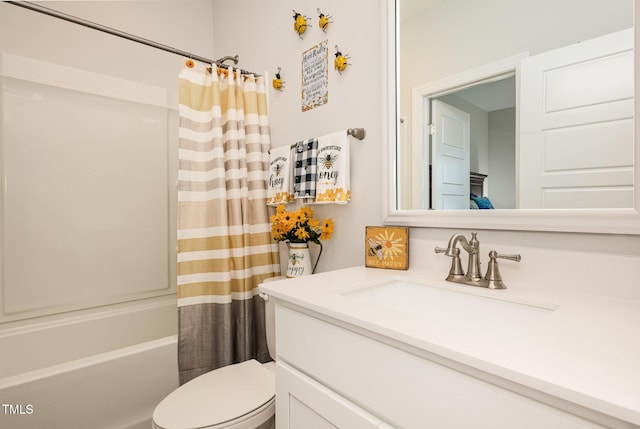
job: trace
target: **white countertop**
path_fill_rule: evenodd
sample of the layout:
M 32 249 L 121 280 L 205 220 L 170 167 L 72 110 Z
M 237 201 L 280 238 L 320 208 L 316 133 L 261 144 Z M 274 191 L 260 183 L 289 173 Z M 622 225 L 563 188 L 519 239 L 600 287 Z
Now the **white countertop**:
M 447 282 L 431 273 L 411 271 L 407 272 L 359 267 L 354 267 L 315 275 L 266 283 L 260 286 L 262 291 L 275 298 L 331 317 L 483 371 L 640 426 L 640 301 L 618 300 L 540 288 L 534 288 L 510 283 L 506 290 L 492 290 Z M 484 335 L 473 330 L 426 325 L 410 315 L 358 300 L 344 293 L 395 278 L 413 280 L 444 289 L 493 298 L 550 305 L 555 310 L 540 323 L 519 336 Z

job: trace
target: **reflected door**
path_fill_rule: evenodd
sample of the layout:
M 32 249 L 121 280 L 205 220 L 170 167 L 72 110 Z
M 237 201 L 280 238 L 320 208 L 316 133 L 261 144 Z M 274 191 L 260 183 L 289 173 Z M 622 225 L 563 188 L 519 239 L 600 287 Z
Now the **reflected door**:
M 633 60 L 633 30 L 629 29 L 524 59 L 521 66 L 520 107 L 520 145 L 519 152 L 520 208 L 627 208 L 633 206 Z
M 432 100 L 431 110 L 432 114 L 432 179 L 432 209 L 469 209 L 470 187 L 470 115 L 466 112 L 438 100 Z

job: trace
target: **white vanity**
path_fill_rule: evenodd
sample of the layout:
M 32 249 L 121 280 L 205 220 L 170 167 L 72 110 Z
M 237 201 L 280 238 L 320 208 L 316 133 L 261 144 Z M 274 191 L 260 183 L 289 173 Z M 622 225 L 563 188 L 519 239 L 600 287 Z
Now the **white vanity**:
M 441 276 L 414 271 L 404 272 L 357 267 L 261 285 L 261 291 L 276 299 L 277 383 L 277 428 L 474 428 L 640 428 L 640 313 L 637 302 L 574 294 L 568 292 L 510 284 L 507 290 L 492 290 L 444 282 Z

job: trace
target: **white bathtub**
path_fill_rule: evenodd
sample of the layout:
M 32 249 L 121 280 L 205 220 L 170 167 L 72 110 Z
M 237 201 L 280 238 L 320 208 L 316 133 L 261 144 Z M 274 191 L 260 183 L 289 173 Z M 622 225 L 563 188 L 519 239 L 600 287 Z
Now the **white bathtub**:
M 54 429 L 146 429 L 151 428 L 151 416 L 154 408 L 165 396 L 178 386 L 177 353 L 177 336 L 170 336 L 32 371 L 0 379 L 0 428 L 21 429 L 43 428 Z
M 151 415 L 156 405 L 178 385 L 177 352 L 177 339 L 175 335 L 78 360 L 10 377 L 0 380 L 0 428 L 29 429 L 33 428 L 62 429 L 147 429 L 151 427 Z

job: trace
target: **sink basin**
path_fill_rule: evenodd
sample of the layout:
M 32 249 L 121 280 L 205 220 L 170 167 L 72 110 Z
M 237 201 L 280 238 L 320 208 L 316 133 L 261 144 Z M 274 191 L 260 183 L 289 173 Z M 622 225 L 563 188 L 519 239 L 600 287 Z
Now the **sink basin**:
M 366 303 L 372 304 L 409 315 L 427 323 L 442 325 L 452 328 L 458 328 L 507 337 L 514 337 L 523 335 L 553 313 L 558 306 L 518 302 L 454 291 L 405 280 L 392 280 L 342 294 Z

